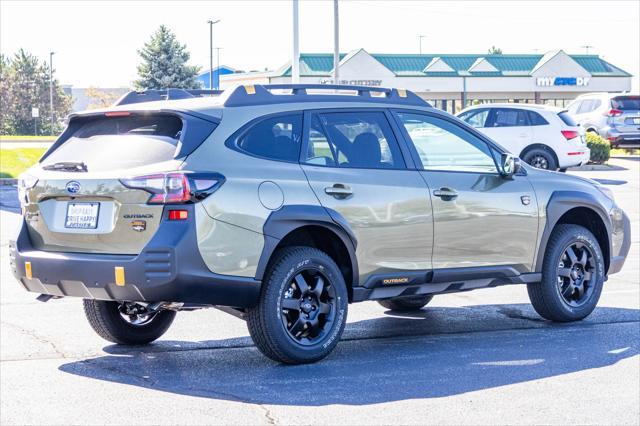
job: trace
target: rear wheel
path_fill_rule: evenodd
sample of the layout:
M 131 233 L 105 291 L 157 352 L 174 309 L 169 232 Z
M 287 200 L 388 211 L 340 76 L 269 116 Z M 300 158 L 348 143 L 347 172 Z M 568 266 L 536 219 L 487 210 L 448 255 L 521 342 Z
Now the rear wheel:
M 377 301 L 380 305 L 388 309 L 396 311 L 409 311 L 418 310 L 424 307 L 432 300 L 433 296 L 431 295 L 424 295 L 420 296 L 401 297 Z
M 567 224 L 557 225 L 552 233 L 545 253 L 542 274 L 541 282 L 527 285 L 528 292 L 532 305 L 541 316 L 552 321 L 565 322 L 580 320 L 586 317 L 594 310 L 602 291 L 604 280 L 604 262 L 602 252 L 597 240 L 591 232 L 582 226 Z
M 346 321 L 348 305 L 348 295 L 344 279 L 337 265 L 328 255 L 317 249 L 309 247 L 289 247 L 278 251 L 262 286 L 261 298 L 256 307 L 247 311 L 247 323 L 250 334 L 259 350 L 268 357 L 279 362 L 291 364 L 312 363 L 325 357 L 334 349 L 342 334 Z
M 530 150 L 523 156 L 523 160 L 527 163 L 534 167 L 547 170 L 556 170 L 558 167 L 557 161 L 555 159 L 554 155 L 549 151 L 545 149 L 541 148 L 535 148 Z
M 105 301 L 86 299 L 83 301 L 85 314 L 91 326 L 98 335 L 108 341 L 119 344 L 134 345 L 147 344 L 159 338 L 168 330 L 176 315 L 176 311 L 163 310 L 149 313 L 143 305 L 127 302 Z

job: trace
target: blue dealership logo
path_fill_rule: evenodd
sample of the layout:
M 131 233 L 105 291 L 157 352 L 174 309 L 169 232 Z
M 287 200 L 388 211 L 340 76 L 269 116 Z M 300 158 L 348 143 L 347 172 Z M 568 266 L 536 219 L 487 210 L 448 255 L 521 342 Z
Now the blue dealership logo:
M 71 181 L 66 184 L 66 188 L 67 192 L 74 194 L 78 193 L 80 191 L 81 187 L 80 183 L 76 181 Z

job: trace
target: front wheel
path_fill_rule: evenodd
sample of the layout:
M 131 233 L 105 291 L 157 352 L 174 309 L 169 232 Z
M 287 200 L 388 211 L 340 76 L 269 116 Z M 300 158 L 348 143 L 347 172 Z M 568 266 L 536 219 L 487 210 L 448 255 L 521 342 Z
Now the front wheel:
M 117 344 L 136 345 L 147 344 L 159 338 L 168 330 L 176 315 L 175 311 L 164 310 L 155 312 L 150 312 L 142 305 L 126 302 L 105 301 L 87 299 L 83 300 L 85 314 L 91 326 L 97 334 L 106 340 Z
M 345 327 L 348 307 L 348 295 L 345 282 L 339 268 L 329 256 L 320 250 L 309 247 L 287 247 L 274 254 L 275 258 L 262 286 L 261 296 L 257 306 L 247 311 L 247 323 L 250 334 L 258 349 L 266 356 L 276 361 L 289 364 L 299 364 L 315 362 L 327 356 L 337 344 Z
M 542 272 L 542 279 L 540 283 L 527 284 L 528 293 L 534 309 L 544 318 L 559 322 L 569 322 L 583 319 L 593 311 L 599 299 L 603 287 L 605 270 L 602 252 L 597 240 L 589 230 L 581 226 L 570 224 L 561 224 L 554 229 L 549 239 L 544 258 Z

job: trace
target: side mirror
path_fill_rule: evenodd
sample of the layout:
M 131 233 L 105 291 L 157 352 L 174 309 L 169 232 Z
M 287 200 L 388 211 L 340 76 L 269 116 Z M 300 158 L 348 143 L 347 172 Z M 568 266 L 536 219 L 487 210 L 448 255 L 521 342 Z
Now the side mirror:
M 503 153 L 501 156 L 500 173 L 503 177 L 508 178 L 519 172 L 521 167 L 519 158 L 515 157 L 511 154 L 507 153 Z

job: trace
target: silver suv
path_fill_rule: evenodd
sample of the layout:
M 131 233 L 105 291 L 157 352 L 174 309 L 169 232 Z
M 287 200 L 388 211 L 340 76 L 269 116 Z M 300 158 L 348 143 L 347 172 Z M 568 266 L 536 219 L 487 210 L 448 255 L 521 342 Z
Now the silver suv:
M 640 146 L 640 96 L 636 95 L 608 93 L 593 93 L 580 96 L 567 107 L 569 111 L 587 132 L 594 132 L 610 141 L 612 147 Z
M 372 299 L 391 310 L 417 310 L 438 294 L 511 284 L 526 284 L 533 306 L 542 317 L 555 321 L 574 321 L 588 316 L 595 307 L 607 275 L 620 271 L 630 246 L 629 221 L 608 189 L 590 180 L 532 168 L 508 154 L 504 148 L 455 117 L 435 109 L 410 91 L 347 86 L 240 86 L 213 98 L 176 90 L 127 94 L 114 108 L 71 115 L 66 131 L 18 183 L 24 218 L 18 238 L 10 244 L 13 273 L 26 290 L 38 293 L 40 301 L 69 296 L 82 298 L 89 323 L 101 337 L 119 344 L 147 344 L 163 335 L 178 311 L 214 307 L 245 319 L 251 336 L 264 355 L 284 363 L 309 363 L 323 358 L 336 346 L 346 324 L 348 304 Z

